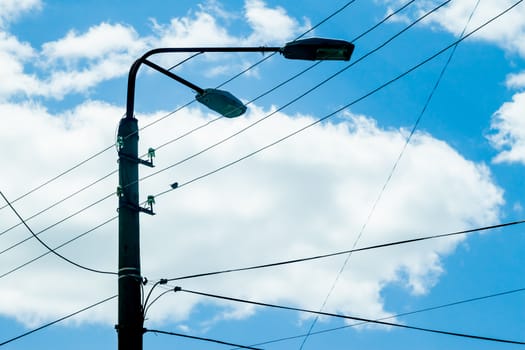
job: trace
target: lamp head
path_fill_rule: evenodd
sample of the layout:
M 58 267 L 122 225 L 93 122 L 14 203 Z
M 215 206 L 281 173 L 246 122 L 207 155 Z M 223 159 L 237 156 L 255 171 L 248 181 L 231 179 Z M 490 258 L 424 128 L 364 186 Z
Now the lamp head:
M 196 100 L 211 109 L 217 112 L 223 116 L 228 118 L 232 118 L 237 117 L 241 115 L 246 112 L 247 107 L 238 99 L 230 93 L 226 91 L 217 89 L 203 89 L 202 92 L 196 95 Z
M 281 50 L 281 52 L 285 58 L 291 59 L 314 60 L 340 60 L 349 61 L 355 47 L 352 43 L 342 40 L 318 38 L 309 38 L 294 41 L 287 43 Z

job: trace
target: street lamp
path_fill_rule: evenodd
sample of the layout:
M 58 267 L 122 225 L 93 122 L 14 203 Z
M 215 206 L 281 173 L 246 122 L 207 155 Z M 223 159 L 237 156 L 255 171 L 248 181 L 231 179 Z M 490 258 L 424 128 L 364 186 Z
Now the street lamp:
M 287 59 L 320 60 L 349 60 L 354 49 L 354 45 L 346 41 L 329 39 L 311 38 L 291 42 L 282 47 L 212 47 L 190 48 L 158 48 L 149 51 L 133 63 L 129 71 L 127 93 L 126 116 L 120 120 L 117 137 L 119 170 L 119 184 L 117 192 L 119 199 L 118 215 L 119 219 L 118 298 L 118 350 L 142 349 L 143 324 L 144 320 L 141 299 L 141 285 L 143 281 L 140 266 L 140 247 L 139 216 L 141 212 L 153 215 L 152 204 L 154 198 L 149 198 L 150 208 L 144 208 L 139 205 L 138 164 L 153 167 L 152 160 L 146 161 L 138 157 L 138 128 L 137 121 L 134 117 L 135 84 L 138 71 L 142 63 L 192 89 L 197 93 L 196 100 L 225 117 L 232 118 L 243 114 L 246 110 L 246 106 L 229 92 L 217 89 L 203 89 L 147 59 L 153 55 L 166 53 L 217 52 L 279 52 Z

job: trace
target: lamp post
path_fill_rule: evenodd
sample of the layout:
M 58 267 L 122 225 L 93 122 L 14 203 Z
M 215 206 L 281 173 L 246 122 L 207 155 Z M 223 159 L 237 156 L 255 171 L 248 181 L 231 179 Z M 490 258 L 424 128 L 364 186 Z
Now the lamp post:
M 138 125 L 134 115 L 135 85 L 137 73 L 142 63 L 190 88 L 197 92 L 196 99 L 209 108 L 228 118 L 236 117 L 244 113 L 246 108 L 242 102 L 226 91 L 215 89 L 203 89 L 196 85 L 152 62 L 148 58 L 154 55 L 168 53 L 215 52 L 279 52 L 287 59 L 318 60 L 349 60 L 355 46 L 347 41 L 328 39 L 310 38 L 291 42 L 282 47 L 221 47 L 187 48 L 158 48 L 149 51 L 133 63 L 130 69 L 128 78 L 126 116 L 120 120 L 117 137 L 119 170 L 119 184 L 117 192 L 119 199 L 118 215 L 119 219 L 118 294 L 118 323 L 116 327 L 118 335 L 118 350 L 142 349 L 143 327 L 143 315 L 141 293 L 143 280 L 140 267 L 140 243 L 139 216 L 141 212 L 153 215 L 152 202 L 149 208 L 144 208 L 139 205 L 138 164 L 153 166 L 151 158 L 148 162 L 138 157 Z

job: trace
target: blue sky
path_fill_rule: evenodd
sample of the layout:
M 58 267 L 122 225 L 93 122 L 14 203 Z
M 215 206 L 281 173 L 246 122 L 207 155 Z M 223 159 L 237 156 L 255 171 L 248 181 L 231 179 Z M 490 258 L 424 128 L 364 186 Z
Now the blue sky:
M 281 46 L 315 27 L 308 35 L 354 41 L 356 49 L 350 62 L 301 62 L 273 56 L 222 87 L 248 104 L 248 112 L 238 119 L 213 121 L 218 115 L 192 102 L 195 92 L 143 66 L 138 76 L 135 113 L 141 127 L 140 153 L 156 147 L 155 169 L 141 168 L 141 197 L 163 193 L 156 198 L 155 216 L 141 216 L 142 274 L 149 279 L 145 294 L 157 280 L 325 254 L 360 247 L 522 220 L 524 215 L 525 118 L 525 5 L 521 4 L 460 43 L 451 58 L 451 49 L 373 94 L 368 94 L 456 41 L 466 27 L 467 34 L 509 7 L 516 1 L 453 0 L 376 51 L 381 45 L 442 2 L 416 0 L 366 35 L 358 37 L 408 1 L 391 0 L 311 2 L 240 0 L 230 1 L 86 1 L 0 0 L 0 113 L 4 126 L 0 131 L 4 163 L 0 177 L 0 190 L 47 244 L 54 247 L 86 233 L 57 251 L 79 264 L 104 271 L 117 270 L 117 198 L 113 194 L 117 185 L 115 139 L 116 127 L 125 110 L 127 72 L 135 59 L 155 47 L 242 46 Z M 521 224 L 483 232 L 424 241 L 278 267 L 183 280 L 169 286 L 242 299 L 315 310 L 323 311 L 371 319 L 389 317 L 390 323 L 525 342 L 525 292 L 523 262 L 525 238 Z M 408 349 L 505 349 L 517 346 L 385 326 L 351 327 L 341 319 L 322 317 L 315 323 L 312 336 L 276 341 L 306 334 L 315 318 L 309 315 L 230 302 L 183 292 L 161 296 L 149 310 L 145 327 L 245 345 L 264 343 L 263 349 Z M 10 208 L 0 205 L 0 343 L 116 294 L 116 278 L 81 270 L 50 254 L 17 268 L 47 251 L 34 239 L 19 243 L 30 236 Z M 3 346 L 7 349 L 50 348 L 115 349 L 116 300 L 111 301 Z M 173 72 L 204 88 L 218 86 L 268 55 L 256 54 L 202 54 L 175 68 Z M 231 347 L 148 332 L 144 337 L 144 348 L 226 349 Z M 182 54 L 157 56 L 154 62 L 168 68 L 187 58 Z M 511 291 L 506 294 L 404 316 L 396 315 Z M 262 119 L 266 118 L 244 132 L 198 156 L 185 159 Z M 32 190 L 107 147 L 105 152 L 37 190 Z M 326 116 L 325 120 L 271 147 L 265 147 Z M 419 116 L 420 120 L 407 148 L 403 148 Z M 445 66 L 444 74 L 430 100 L 429 96 Z M 91 183 L 88 188 L 66 200 L 61 200 Z M 175 180 L 184 186 L 167 192 Z M 277 89 L 271 90 L 294 75 L 299 76 Z M 209 124 L 183 138 L 177 138 L 204 124 Z M 231 163 L 229 167 L 205 177 L 200 177 Z M 317 85 L 310 93 L 287 105 Z M 153 297 L 165 291 L 157 287 Z

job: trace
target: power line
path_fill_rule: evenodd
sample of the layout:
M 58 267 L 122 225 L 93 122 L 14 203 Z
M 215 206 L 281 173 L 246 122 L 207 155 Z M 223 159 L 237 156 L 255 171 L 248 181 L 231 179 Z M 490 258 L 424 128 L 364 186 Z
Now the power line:
M 326 22 L 346 9 L 349 5 L 353 4 L 356 0 L 350 0 L 344 4 L 338 9 L 333 12 L 315 25 L 295 38 L 293 41 L 298 40 L 314 30 Z M 270 58 L 277 54 L 277 52 L 274 52 L 263 58 L 231 78 L 216 87 L 219 88 L 225 85 L 238 77 L 243 74 L 259 65 Z
M 407 325 L 384 321 L 346 315 L 311 310 L 287 306 L 278 305 L 230 297 L 190 290 L 187 290 L 179 287 L 176 291 L 186 292 L 186 293 L 234 302 L 279 309 L 306 313 L 324 316 L 339 318 L 356 321 L 363 322 L 408 329 L 445 335 L 457 337 L 468 338 L 478 340 L 512 344 L 521 345 L 525 345 L 525 342 L 513 340 L 475 335 L 434 329 Z
M 263 118 L 251 124 L 237 132 L 222 140 L 178 162 L 142 178 L 139 181 L 149 178 L 185 162 L 227 141 L 240 134 L 273 115 L 296 101 L 320 86 L 320 84 L 298 98 L 283 106 L 279 109 Z M 59 204 L 76 195 L 117 172 L 117 169 L 113 171 L 92 183 L 58 201 L 26 219 L 29 220 L 49 210 Z M 283 82 L 261 94 L 247 103 L 249 104 L 265 96 L 305 73 L 322 62 L 320 61 L 315 63 L 298 73 Z M 416 0 L 412 0 L 387 16 L 375 25 L 356 37 L 353 41 L 355 41 L 367 34 L 397 14 Z M 157 149 L 164 147 L 200 129 L 205 127 L 223 117 L 218 117 L 199 126 L 189 131 L 178 137 L 158 146 Z M 162 120 L 193 103 L 193 100 L 172 112 L 147 125 L 140 129 L 140 131 Z M 344 9 L 356 0 L 349 2 L 334 13 L 330 18 Z M 0 233 L 1 235 L 21 225 L 18 224 L 7 229 Z M 10 247 L 7 250 L 11 249 L 31 238 L 31 237 Z M 406 30 L 415 24 L 420 20 L 426 16 L 426 15 L 405 29 Z M 362 60 L 372 52 L 360 58 Z M 323 84 L 334 77 L 331 77 L 322 83 Z M 385 46 L 392 38 L 384 44 Z M 241 74 L 247 71 L 246 69 Z M 440 5 L 439 8 L 444 5 Z M 397 34 L 401 34 L 403 31 Z
M 164 285 L 168 282 L 176 281 L 195 278 L 206 277 L 223 274 L 253 270 L 275 267 L 304 262 L 322 259 L 352 253 L 400 245 L 434 239 L 454 236 L 464 234 L 484 231 L 512 226 L 525 223 L 525 220 L 511 222 L 505 223 L 449 233 L 428 236 L 381 244 L 365 247 L 326 254 L 277 262 L 240 268 L 231 269 L 195 274 L 169 279 L 164 278 L 157 281 L 150 290 L 143 305 L 144 313 L 145 318 L 147 311 L 154 303 L 165 295 L 173 291 L 171 288 L 160 294 L 148 305 L 148 301 L 156 287 L 160 285 Z
M 104 153 L 114 147 L 111 145 L 98 152 L 82 161 L 78 163 L 72 167 L 60 173 L 54 177 L 35 187 L 31 190 L 13 200 L 12 203 L 14 203 L 39 190 L 40 189 L 55 181 L 61 177 L 78 168 L 93 159 Z M 1 210 L 9 206 L 5 205 L 1 207 L 0 206 L 0 210 Z
M 432 99 L 445 73 L 459 44 L 454 45 L 449 56 L 438 77 L 423 107 L 414 124 L 410 133 L 407 138 L 401 151 L 393 165 L 387 177 L 385 182 L 371 208 L 369 213 L 356 238 L 353 245 L 353 249 L 357 245 L 365 231 L 374 213 L 376 208 L 384 194 L 389 183 L 414 134 L 418 127 L 420 122 Z M 320 310 L 324 309 L 336 286 L 353 253 L 349 252 L 338 272 L 321 306 Z M 473 8 L 460 36 L 460 39 L 465 33 L 467 28 L 470 23 L 472 18 L 478 7 L 480 0 L 478 0 Z M 308 334 L 312 331 L 318 321 L 319 317 L 317 315 L 312 322 L 308 331 Z M 303 340 L 299 350 L 302 350 L 309 337 L 308 335 Z
M 143 303 L 142 307 L 143 311 L 143 317 L 145 321 L 147 313 L 147 312 L 150 307 L 158 300 L 163 296 L 169 292 L 171 292 L 171 289 L 161 294 L 154 299 L 153 298 L 152 302 L 148 304 L 149 299 L 151 296 L 155 288 L 160 285 L 165 285 L 168 281 L 165 279 L 161 279 L 155 283 L 154 284 L 148 293 L 148 294 Z
M 28 221 L 38 216 L 91 187 L 110 176 L 118 172 L 116 169 L 58 201 L 25 219 Z M 305 69 L 246 103 L 246 105 L 250 104 L 274 91 L 300 76 L 321 63 L 320 61 L 313 64 L 309 67 Z M 156 147 L 157 150 L 177 141 L 223 118 L 220 116 L 197 127 L 179 136 Z M 67 171 L 50 180 L 44 184 L 20 197 L 17 200 L 22 198 L 64 175 L 111 148 L 112 146 L 109 147 L 75 166 Z M 195 99 L 187 103 L 171 112 L 139 129 L 141 131 L 165 119 L 179 111 L 187 107 L 195 101 Z M 217 146 L 238 134 L 234 134 L 228 138 L 203 150 L 196 154 L 184 159 L 175 165 L 179 165 Z M 224 85 L 257 66 L 270 57 L 265 57 L 253 65 L 247 68 L 230 79 L 219 85 L 219 87 Z M 320 23 L 313 27 L 310 31 L 314 29 L 343 10 L 356 0 L 352 0 L 346 4 Z M 358 36 L 359 38 L 386 21 L 399 11 L 395 11 L 366 32 Z M 176 67 L 194 57 L 203 53 L 201 52 L 193 55 L 167 70 L 171 70 Z M 1 232 L 0 236 L 21 225 L 21 222 Z M 157 174 L 157 172 L 139 180 L 140 181 Z M 296 39 L 296 40 L 308 33 L 307 31 Z M 240 131 L 239 134 L 251 127 L 252 125 L 247 128 Z M 133 135 L 129 135 L 125 138 L 132 136 Z
M 372 50 L 344 68 L 329 77 L 297 97 L 277 109 L 269 114 L 263 117 L 232 134 L 187 157 L 159 170 L 139 179 L 141 181 L 180 165 L 228 141 L 250 129 L 260 123 L 269 118 L 303 98 L 329 81 L 366 58 L 380 49 L 407 30 L 450 1 L 449 0 L 427 13 L 388 40 L 378 47 Z M 304 74 L 324 61 L 319 61 L 315 63 L 279 84 L 263 93 L 246 103 L 248 105 L 265 96 L 291 81 Z M 412 0 L 395 11 L 388 15 L 375 25 L 364 32 L 351 41 L 354 42 L 361 38 L 403 10 L 416 0 Z M 223 117 L 215 119 L 217 120 Z M 171 143 L 172 141 L 167 142 Z
M 39 185 L 13 200 L 14 203 L 22 199 L 46 186 L 85 164 L 91 160 L 101 155 L 114 147 L 114 144 L 108 146 L 78 163 Z M 296 38 L 296 40 L 323 24 L 330 19 L 341 12 L 356 0 L 351 0 L 314 26 Z M 270 55 L 263 58 L 258 61 L 218 86 L 219 87 L 223 86 L 249 71 L 266 61 L 276 53 Z M 195 102 L 195 98 L 182 106 L 152 122 L 139 129 L 141 131 L 167 118 L 182 109 Z M 198 53 L 171 67 L 170 70 L 176 67 L 201 53 Z M 3 205 L 0 209 L 1 210 L 7 207 L 7 205 Z M 131 134 L 126 137 L 132 136 Z
M 189 275 L 167 279 L 161 279 L 154 284 L 147 296 L 143 306 L 145 311 L 160 297 L 156 297 L 148 306 L 149 299 L 155 287 L 160 284 L 164 284 L 169 281 L 174 281 L 211 276 L 215 275 L 253 270 L 280 266 L 322 259 L 352 253 L 412 243 L 435 239 L 448 237 L 465 234 L 490 230 L 524 224 L 525 220 L 521 220 L 511 222 L 459 231 L 434 235 L 386 243 L 370 246 L 314 256 L 252 266 L 246 267 L 229 269 Z M 115 220 L 117 216 L 108 219 L 102 223 L 83 233 L 53 248 L 53 250 L 59 249 L 105 225 L 110 222 Z M 51 253 L 50 250 L 13 269 L 1 275 L 0 279 L 14 272 Z
M 179 165 L 204 153 L 211 149 L 216 147 L 242 133 L 287 107 L 317 88 L 340 73 L 340 72 L 326 80 L 324 82 L 270 114 L 264 117 L 233 134 L 215 143 L 196 153 L 181 160 L 176 163 L 141 178 L 139 181 L 145 180 L 167 170 Z M 250 104 L 276 90 L 310 70 L 321 63 L 321 61 L 315 63 L 284 81 L 263 93 L 246 103 Z M 79 193 L 108 177 L 116 173 L 119 170 L 114 170 L 101 178 L 90 184 L 47 207 L 39 212 L 26 219 L 29 220 L 52 208 Z M 403 10 L 416 0 L 412 0 L 387 16 L 366 31 L 356 37 L 353 41 L 355 41 L 367 34 Z M 200 129 L 201 129 L 222 118 L 218 117 L 199 126 L 185 133 L 180 136 L 162 144 L 156 147 L 157 150 L 185 137 Z M 161 118 L 139 129 L 142 130 L 156 123 L 193 103 L 193 100 Z M 20 223 L 7 229 L 0 233 L 1 235 L 11 230 L 20 225 Z M 9 250 L 31 238 L 29 236 L 27 239 L 12 246 L 6 250 Z M 339 9 L 337 13 L 341 12 L 345 8 L 350 4 L 356 0 L 354 0 Z M 414 25 L 420 20 L 427 16 L 425 15 L 417 21 L 408 26 L 404 31 Z M 360 58 L 360 61 L 373 52 L 377 51 L 377 49 Z M 385 43 L 384 45 L 403 32 L 402 31 Z M 113 194 L 111 194 L 104 198 L 107 198 Z M 84 210 L 80 210 L 77 214 Z M 440 5 L 439 8 L 444 5 Z M 2 251 L 1 254 L 6 251 Z
M 343 11 L 349 6 L 355 2 L 355 0 L 351 0 L 344 4 L 338 9 L 325 18 L 309 29 L 305 32 L 298 36 L 295 40 L 297 40 L 303 37 L 307 34 L 311 32 L 323 24 Z
M 247 349 L 262 350 L 262 349 L 249 346 L 245 346 L 232 343 L 218 340 L 214 339 L 195 336 L 192 336 L 184 334 L 166 331 L 159 330 L 145 329 L 144 331 L 147 333 L 161 334 L 182 337 L 197 340 L 215 343 L 218 344 L 226 345 L 230 346 L 234 346 L 237 348 L 243 349 Z
M 158 193 L 155 197 L 158 197 L 168 193 L 176 189 L 179 189 L 210 176 L 245 160 L 282 142 L 320 123 L 332 117 L 378 92 L 409 74 L 447 51 L 455 45 L 465 40 L 483 28 L 508 12 L 524 1 L 520 0 L 515 3 L 506 9 L 474 29 L 464 36 L 458 39 L 419 63 L 367 93 L 341 107 L 329 114 L 308 124 L 285 136 L 267 145 L 247 154 L 244 156 L 206 173 L 192 179 L 184 183 L 178 185 L 178 187 L 169 189 Z
M 242 157 L 219 168 L 204 174 L 178 186 L 177 189 L 207 177 L 240 162 L 277 144 L 329 118 L 372 95 L 389 85 L 407 75 L 413 71 L 427 63 L 472 35 L 508 12 L 521 3 L 524 0 L 519 0 L 511 6 L 497 15 L 493 17 L 465 35 L 426 59 L 412 67 L 408 70 L 376 88 L 366 94 L 331 113 L 299 129 L 292 133 Z M 173 188 L 159 193 L 155 196 L 158 197 L 174 190 Z M 442 6 L 449 2 L 447 1 L 439 6 Z
M 88 271 L 97 273 L 101 274 L 118 275 L 118 273 L 105 271 L 94 269 L 84 266 L 69 259 L 57 252 L 38 237 L 19 214 L 2 192 L 0 190 L 0 194 L 7 204 L 31 234 L 41 244 L 49 251 L 61 259 L 77 267 Z
M 346 66 L 290 101 L 267 115 L 250 124 L 231 135 L 209 146 L 204 149 L 177 162 L 141 178 L 139 181 L 141 181 L 177 166 L 222 144 L 244 132 L 281 111 L 306 96 L 326 83 L 355 65 L 387 45 L 399 36 L 451 1 L 447 0 L 423 15 L 377 47 L 368 52 L 352 63 Z M 203 177 L 206 177 L 214 173 L 230 166 L 261 151 L 262 149 L 258 151 L 217 170 L 193 180 L 198 180 Z M 380 23 L 383 23 L 407 7 L 402 5 L 398 10 L 384 18 Z M 280 86 L 295 78 L 321 62 L 317 62 L 295 76 L 284 82 Z M 266 92 L 249 102 L 252 102 L 268 93 Z M 330 117 L 334 114 L 339 112 L 339 110 L 334 113 L 322 119 L 321 121 Z M 273 144 L 266 147 L 268 148 L 274 145 Z M 294 136 L 290 134 L 288 137 Z M 274 91 L 269 89 L 269 92 Z
M 479 297 L 471 298 L 453 302 L 411 311 L 377 319 L 381 321 L 389 319 L 401 317 L 419 313 L 421 313 L 449 307 L 497 297 L 523 292 L 525 291 L 525 288 L 520 288 L 518 289 L 510 290 L 506 291 L 483 296 Z M 323 334 L 340 330 L 346 329 L 357 326 L 362 325 L 367 323 L 365 322 L 358 322 L 351 324 L 338 327 L 321 330 L 309 333 L 310 336 L 315 335 Z M 307 333 L 298 335 L 281 338 L 262 342 L 252 345 L 255 346 L 259 346 L 271 344 L 289 340 L 298 339 L 306 337 Z
M 49 206 L 30 216 L 24 219 L 26 222 L 31 220 L 56 206 L 77 195 L 82 192 L 98 183 L 104 180 L 110 176 L 118 172 L 118 170 L 115 170 L 89 184 L 81 188 L 61 199 Z M 23 224 L 20 222 L 16 224 L 1 232 L 0 231 L 0 236 L 14 229 Z M 107 196 L 103 199 L 108 198 Z
M 36 332 L 67 319 L 86 311 L 97 306 L 109 301 L 117 297 L 117 295 L 112 295 L 114 296 L 109 297 L 89 306 L 68 315 L 56 320 L 43 325 L 37 328 L 31 330 L 20 335 L 0 343 L 0 346 L 3 346 L 14 341 L 25 337 L 31 334 Z
M 328 16 L 306 31 L 294 39 L 294 41 L 298 40 L 303 37 L 346 9 L 349 5 L 353 4 L 356 0 L 350 0 L 338 9 L 333 12 Z M 261 64 L 278 53 L 274 52 L 269 54 L 227 80 L 217 86 L 216 88 L 220 88 Z M 284 82 L 271 89 L 248 102 L 247 105 L 274 91 L 278 88 L 308 71 L 322 61 L 319 62 L 315 63 L 308 68 L 295 75 Z M 390 15 L 384 20 L 380 22 L 373 27 L 357 37 L 354 41 L 369 33 L 372 30 L 394 15 L 397 11 L 395 13 Z M 140 131 L 164 119 L 170 115 L 167 115 L 152 123 L 151 123 L 140 129 Z M 223 118 L 222 116 L 211 121 L 209 124 Z M 196 101 L 195 99 L 185 105 L 184 107 Z M 416 0 L 411 0 L 407 5 L 415 1 Z M 172 143 L 172 141 L 167 143 Z
M 447 237 L 490 230 L 517 225 L 524 224 L 525 220 L 518 221 L 510 222 L 500 224 L 465 230 L 416 238 L 374 245 L 360 248 L 354 248 L 347 250 L 331 253 L 314 256 L 283 261 L 252 266 L 239 268 L 220 270 L 211 272 L 195 274 L 179 277 L 166 279 L 169 281 L 174 281 L 211 276 L 222 274 L 253 270 L 280 266 L 327 258 L 352 253 L 406 244 Z
M 358 40 L 372 31 L 378 27 L 386 21 L 395 16 L 406 8 L 410 5 L 416 1 L 417 0 L 412 0 L 407 2 L 399 8 L 388 15 L 381 21 L 376 24 L 355 38 L 353 41 L 357 41 Z
M 0 250 L 0 255 L 5 253 L 10 250 L 41 234 L 42 233 L 47 231 L 52 228 L 57 226 L 62 223 L 77 215 L 98 204 L 106 200 L 114 195 L 114 193 L 108 195 L 92 203 L 56 222 L 52 224 L 41 230 L 35 234 L 31 235 L 22 240 L 15 243 L 1 251 Z M 20 217 L 20 221 L 25 225 L 27 221 Z
M 57 246 L 52 249 L 55 250 L 59 249 L 69 244 L 90 233 L 114 220 L 118 218 L 118 216 L 115 216 L 88 230 Z M 32 263 L 38 260 L 51 253 L 48 249 L 47 251 L 32 259 L 0 275 L 0 279 L 1 279 L 11 274 Z
M 249 154 L 233 162 L 231 162 L 219 168 L 191 180 L 179 186 L 178 188 L 182 187 L 206 177 L 231 166 L 262 151 L 271 147 L 301 132 L 306 129 L 331 117 L 352 105 L 357 103 L 382 89 L 405 76 L 433 59 L 449 49 L 453 46 L 469 37 L 476 32 L 504 14 L 522 2 L 522 0 L 520 0 L 506 10 L 486 22 L 470 32 L 466 35 L 436 53 L 408 70 L 375 89 L 339 109 L 316 121 L 272 143 Z M 172 191 L 172 189 L 156 194 L 160 196 Z
M 91 183 L 77 190 L 34 214 L 24 219 L 29 221 L 38 216 L 62 203 L 88 189 L 112 175 L 117 173 L 119 169 L 115 169 Z M 196 131 L 205 127 L 223 117 L 219 117 L 214 119 L 192 129 L 178 137 L 160 145 L 155 148 L 157 150 L 164 147 L 189 135 Z M 112 193 L 93 203 L 58 222 L 61 223 L 97 204 L 113 195 L 115 193 Z M 0 232 L 0 236 L 23 224 L 20 222 Z M 30 236 L 28 238 L 10 247 L 3 251 L 0 251 L 1 254 L 8 250 L 13 248 L 31 238 Z M 39 234 L 57 225 L 57 223 L 37 233 Z M 187 105 L 181 107 L 172 113 L 182 109 Z M 141 156 L 147 156 L 147 153 Z

